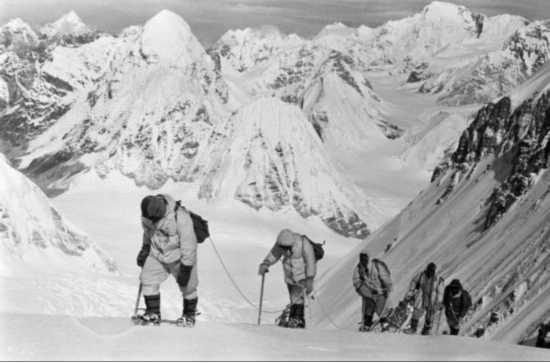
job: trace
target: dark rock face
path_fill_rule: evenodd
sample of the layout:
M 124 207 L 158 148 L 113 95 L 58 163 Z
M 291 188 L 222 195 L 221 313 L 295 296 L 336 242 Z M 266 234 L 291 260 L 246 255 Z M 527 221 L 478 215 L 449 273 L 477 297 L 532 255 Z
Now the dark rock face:
M 484 226 L 486 230 L 496 224 L 505 212 L 534 185 L 534 176 L 540 171 L 549 167 L 550 135 L 550 92 L 546 92 L 536 100 L 532 98 L 525 101 L 512 112 L 511 107 L 511 101 L 507 96 L 494 104 L 489 104 L 479 111 L 474 121 L 462 135 L 457 148 L 450 161 L 446 161 L 437 166 L 432 177 L 432 182 L 436 181 L 449 172 L 453 173 L 452 181 L 439 202 L 444 202 L 449 195 L 460 178 L 469 168 L 472 172 L 477 163 L 488 156 L 492 156 L 497 160 L 511 166 L 509 173 L 499 187 L 495 189 L 487 201 L 489 206 Z
M 415 71 L 412 71 L 409 76 L 407 80 L 407 83 L 413 83 L 418 82 L 422 80 L 422 78 L 419 72 Z
M 484 21 L 484 16 L 481 14 L 476 13 L 472 13 L 472 17 L 476 24 L 476 33 L 478 38 L 480 37 L 483 31 Z

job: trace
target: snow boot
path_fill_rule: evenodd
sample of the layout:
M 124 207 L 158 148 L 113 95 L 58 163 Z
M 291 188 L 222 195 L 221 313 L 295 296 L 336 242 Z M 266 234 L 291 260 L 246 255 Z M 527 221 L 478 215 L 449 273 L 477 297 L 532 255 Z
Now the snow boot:
M 158 326 L 161 322 L 160 303 L 160 294 L 158 295 L 144 296 L 146 307 L 144 314 L 138 314 L 132 319 L 136 325 L 154 325 Z
M 297 305 L 292 305 L 288 321 L 288 323 L 287 327 L 295 329 L 300 328 L 305 328 L 304 307 L 305 306 L 301 304 Z
M 385 332 L 389 330 L 390 326 L 387 320 L 387 318 L 380 318 L 381 332 Z
M 426 336 L 430 335 L 431 329 L 431 324 L 430 324 L 427 322 L 426 322 L 421 332 L 421 335 Z
M 184 306 L 183 313 L 182 317 L 178 318 L 176 324 L 181 327 L 194 327 L 196 323 L 197 308 L 198 298 L 190 300 L 184 299 Z
M 370 332 L 372 328 L 373 322 L 373 316 L 369 316 L 365 315 L 363 319 L 363 324 L 360 328 L 360 331 L 363 332 Z
M 405 330 L 404 329 L 404 333 L 409 334 L 415 334 L 417 333 L 418 321 L 417 319 L 411 319 L 410 327 Z
M 456 328 L 450 327 L 450 335 L 455 335 L 455 336 L 459 334 L 459 328 Z

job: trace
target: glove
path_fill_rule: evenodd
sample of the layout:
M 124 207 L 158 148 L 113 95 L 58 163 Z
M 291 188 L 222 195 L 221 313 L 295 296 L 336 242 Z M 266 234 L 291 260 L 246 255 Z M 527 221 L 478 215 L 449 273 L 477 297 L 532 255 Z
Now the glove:
M 414 290 L 410 290 L 406 293 L 405 298 L 405 300 L 413 300 L 415 295 L 415 291 Z
M 269 272 L 269 265 L 262 263 L 259 267 L 258 275 L 263 275 L 268 272 Z
M 142 248 L 138 254 L 137 259 L 137 264 L 139 267 L 143 267 L 148 256 L 150 252 L 150 245 L 143 245 Z
M 434 309 L 437 310 L 442 310 L 444 306 L 443 305 L 441 302 L 436 302 L 434 305 Z
M 191 276 L 191 272 L 193 268 L 193 266 L 188 266 L 182 263 L 181 262 L 179 270 L 179 273 L 176 280 L 177 280 L 178 285 L 182 287 L 186 287 L 188 284 Z
M 314 278 L 312 277 L 308 277 L 306 280 L 305 285 L 306 295 L 310 295 L 313 291 L 314 285 Z

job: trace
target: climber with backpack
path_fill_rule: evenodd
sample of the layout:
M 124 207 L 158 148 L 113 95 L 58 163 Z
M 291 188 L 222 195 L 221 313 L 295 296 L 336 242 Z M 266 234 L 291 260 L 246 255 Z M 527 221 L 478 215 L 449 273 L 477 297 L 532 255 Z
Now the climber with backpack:
M 141 203 L 141 221 L 143 229 L 143 244 L 137 258 L 137 263 L 142 269 L 140 276 L 141 287 L 146 305 L 145 313 L 137 314 L 132 318 L 135 324 L 144 325 L 160 325 L 161 314 L 160 305 L 160 284 L 172 275 L 176 280 L 183 297 L 183 314 L 177 321 L 177 325 L 184 327 L 194 327 L 197 310 L 198 297 L 197 292 L 198 280 L 197 257 L 197 243 L 204 241 L 204 234 L 196 233 L 202 229 L 208 236 L 208 230 L 206 222 L 184 208 L 168 194 L 162 194 L 155 196 L 146 196 Z M 204 222 L 201 229 L 200 220 Z
M 463 287 L 459 279 L 455 279 L 444 289 L 443 300 L 443 304 L 448 325 L 450 329 L 450 335 L 458 335 L 460 330 L 460 326 L 472 304 L 471 296 Z
M 383 332 L 389 329 L 388 317 L 389 309 L 386 308 L 389 295 L 392 291 L 392 283 L 389 269 L 384 262 L 376 258 L 370 260 L 368 252 L 361 252 L 359 258 L 359 262 L 354 272 L 352 280 L 355 290 L 362 298 L 362 324 L 359 330 L 368 332 L 372 329 L 374 316 L 375 312 L 379 317 L 379 321 Z
M 292 328 L 305 328 L 304 299 L 312 294 L 316 272 L 316 263 L 323 255 L 323 250 L 321 245 L 315 243 L 305 236 L 295 233 L 288 229 L 284 229 L 279 234 L 274 245 L 269 253 L 259 267 L 259 275 L 263 276 L 269 271 L 269 267 L 277 262 L 282 258 L 282 262 L 285 280 L 288 290 L 290 298 L 290 307 L 288 315 L 288 320 L 280 325 Z

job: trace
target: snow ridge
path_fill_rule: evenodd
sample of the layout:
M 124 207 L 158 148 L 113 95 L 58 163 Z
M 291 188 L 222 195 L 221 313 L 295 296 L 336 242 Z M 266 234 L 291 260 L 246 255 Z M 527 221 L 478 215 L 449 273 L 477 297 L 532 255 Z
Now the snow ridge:
M 87 236 L 66 221 L 51 204 L 48 199 L 37 186 L 9 165 L 4 155 L 0 154 L 0 184 L 3 189 L 0 195 L 0 245 L 2 259 L 6 262 L 12 260 L 24 260 L 36 267 L 38 266 L 48 269 L 59 263 L 59 266 L 68 265 L 84 266 L 88 269 L 97 272 L 116 274 L 117 270 L 115 262 Z

